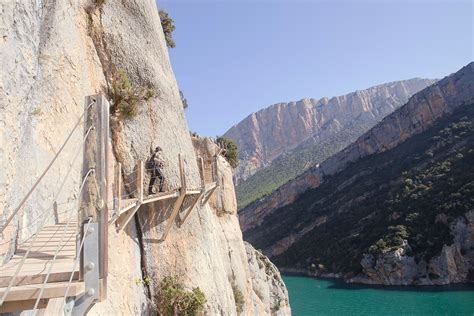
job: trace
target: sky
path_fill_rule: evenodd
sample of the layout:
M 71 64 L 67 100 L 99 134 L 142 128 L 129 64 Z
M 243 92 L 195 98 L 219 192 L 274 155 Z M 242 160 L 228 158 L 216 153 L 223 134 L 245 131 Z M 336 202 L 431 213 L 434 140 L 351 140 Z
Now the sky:
M 191 130 L 205 136 L 222 135 L 231 127 L 252 113 L 276 103 L 340 95 L 387 82 L 417 77 L 426 78 L 441 78 L 456 71 L 473 60 L 474 9 L 472 0 L 384 0 L 335 0 L 331 1 L 273 0 L 213 0 L 161 0 L 156 4 L 168 12 L 175 22 L 176 29 L 173 35 L 177 47 L 170 50 L 170 58 L 179 85 L 188 100 L 189 106 L 185 113 Z

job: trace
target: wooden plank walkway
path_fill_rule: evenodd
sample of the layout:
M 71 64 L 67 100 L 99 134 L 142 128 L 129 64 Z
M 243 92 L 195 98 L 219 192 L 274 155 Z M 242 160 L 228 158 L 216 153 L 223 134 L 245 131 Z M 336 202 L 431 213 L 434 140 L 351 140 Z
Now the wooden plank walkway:
M 63 297 L 66 292 L 68 282 L 73 271 L 76 252 L 76 235 L 77 223 L 70 223 L 67 228 L 65 223 L 61 223 L 56 225 L 46 226 L 39 232 L 36 238 L 30 238 L 21 243 L 18 247 L 10 261 L 0 268 L 0 297 L 2 297 L 7 289 L 19 266 L 22 266 L 15 278 L 11 288 L 6 297 L 5 302 L 0 308 L 0 313 L 7 312 L 20 303 L 15 301 L 25 301 L 36 299 L 40 292 L 51 265 L 52 265 L 46 286 L 42 295 L 42 299 L 46 299 L 59 297 Z M 79 264 L 74 270 L 73 281 L 68 292 L 68 296 L 76 296 L 84 291 L 84 284 L 77 281 L 79 276 Z M 27 257 L 22 264 L 22 260 L 29 248 L 30 250 Z M 53 259 L 59 245 L 60 247 L 53 264 Z

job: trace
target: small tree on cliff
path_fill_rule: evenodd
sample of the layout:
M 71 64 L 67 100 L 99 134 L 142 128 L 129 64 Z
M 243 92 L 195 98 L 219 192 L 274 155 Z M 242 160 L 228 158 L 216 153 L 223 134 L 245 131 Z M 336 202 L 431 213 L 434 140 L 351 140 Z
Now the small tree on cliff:
M 188 107 L 188 103 L 186 97 L 185 97 L 183 92 L 180 90 L 179 89 L 180 96 L 183 106 L 184 109 L 187 109 Z
M 238 148 L 234 141 L 230 139 L 223 137 L 218 137 L 216 140 L 217 144 L 223 149 L 224 149 L 224 155 L 227 161 L 228 161 L 232 168 L 236 168 L 238 164 Z
M 172 34 L 175 29 L 175 27 L 173 19 L 169 16 L 167 12 L 160 8 L 159 13 L 161 23 L 165 37 L 166 43 L 169 48 L 173 48 L 177 46 L 173 39 Z

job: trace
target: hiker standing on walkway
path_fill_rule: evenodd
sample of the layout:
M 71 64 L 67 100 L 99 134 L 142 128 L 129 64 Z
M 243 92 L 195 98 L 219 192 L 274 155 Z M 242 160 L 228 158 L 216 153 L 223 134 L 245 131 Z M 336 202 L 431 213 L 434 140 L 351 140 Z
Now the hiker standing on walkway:
M 162 155 L 162 148 L 160 147 L 156 147 L 155 151 L 151 158 L 152 170 L 151 177 L 149 185 L 148 193 L 149 195 L 153 194 L 153 187 L 156 180 L 158 178 L 160 182 L 159 187 L 159 192 L 163 192 L 164 176 L 162 170 L 165 165 L 165 162 Z

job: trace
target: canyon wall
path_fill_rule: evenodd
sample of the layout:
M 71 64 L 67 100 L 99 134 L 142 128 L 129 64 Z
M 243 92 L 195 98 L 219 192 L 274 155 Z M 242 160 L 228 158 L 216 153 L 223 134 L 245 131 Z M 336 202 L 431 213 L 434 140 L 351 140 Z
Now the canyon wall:
M 470 63 L 458 71 L 416 94 L 402 107 L 388 116 L 347 148 L 301 175 L 298 181 L 314 183 L 314 187 L 288 199 L 276 208 L 265 204 L 255 222 L 248 215 L 249 227 L 244 233 L 246 239 L 265 253 L 286 272 L 302 272 L 323 277 L 344 277 L 347 281 L 392 285 L 436 285 L 474 281 L 473 275 L 472 208 L 473 171 L 471 161 L 473 157 L 474 105 L 474 63 Z
M 127 120 L 111 111 L 111 139 L 113 160 L 122 163 L 123 183 L 130 181 L 138 159 L 147 160 L 155 146 L 161 146 L 166 163 L 165 172 L 167 189 L 179 188 L 178 153 L 184 158 L 188 188 L 199 188 L 200 180 L 195 151 L 189 133 L 175 77 L 171 65 L 155 1 L 37 1 L 1 2 L 1 80 L 0 87 L 2 144 L 0 154 L 4 168 L 1 175 L 1 200 L 4 218 L 9 214 L 57 152 L 59 147 L 84 111 L 84 96 L 101 93 L 107 94 L 119 71 L 126 74 L 132 86 L 154 90 L 154 96 L 138 102 L 138 114 Z M 156 295 L 160 280 L 167 276 L 178 276 L 186 288 L 200 287 L 206 297 L 205 314 L 237 315 L 233 282 L 244 295 L 243 314 L 268 314 L 275 309 L 280 316 L 290 314 L 286 290 L 277 273 L 266 274 L 265 268 L 254 265 L 243 242 L 236 213 L 231 171 L 227 163 L 219 158 L 220 184 L 214 201 L 196 209 L 180 229 L 175 222 L 167 239 L 159 242 L 169 206 L 163 203 L 143 206 L 124 230 L 119 232 L 111 227 L 109 238 L 109 260 L 108 299 L 92 307 L 90 315 L 117 314 L 155 314 Z M 80 182 L 83 128 L 80 124 L 70 143 L 41 184 L 15 222 L 17 228 L 9 233 L 22 238 L 23 228 L 45 210 L 41 209 L 59 200 L 65 217 L 76 214 L 75 204 Z M 42 225 L 28 225 L 30 235 Z M 212 206 L 219 199 L 220 213 Z M 257 288 L 253 283 L 254 279 L 263 280 Z M 153 280 L 149 285 L 142 281 L 148 277 Z M 132 189 L 126 186 L 124 190 L 133 196 Z M 45 212 L 52 214 L 52 208 Z
M 344 168 L 347 164 L 360 158 L 374 153 L 381 152 L 394 147 L 413 135 L 421 132 L 430 126 L 433 121 L 462 104 L 466 104 L 472 100 L 472 70 L 473 64 L 471 63 L 453 75 L 443 79 L 414 95 L 403 107 L 384 118 L 381 122 L 343 150 L 319 164 L 311 167 L 299 176 L 285 184 L 266 197 L 247 206 L 239 212 L 239 218 L 244 232 L 259 225 L 264 221 L 264 217 L 279 207 L 290 204 L 302 193 L 309 189 L 318 187 L 325 175 L 331 175 Z
M 228 130 L 224 136 L 234 140 L 239 148 L 239 164 L 234 173 L 237 186 L 260 169 L 268 165 L 283 153 L 291 151 L 298 147 L 307 147 L 316 145 L 329 136 L 337 133 L 351 125 L 374 125 L 385 116 L 405 103 L 410 96 L 436 81 L 435 80 L 423 79 L 413 79 L 383 84 L 337 97 L 316 99 L 303 99 L 297 102 L 279 103 L 271 106 L 252 114 Z

